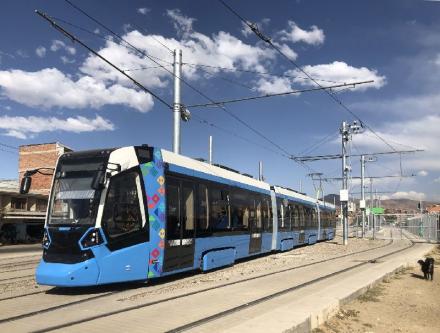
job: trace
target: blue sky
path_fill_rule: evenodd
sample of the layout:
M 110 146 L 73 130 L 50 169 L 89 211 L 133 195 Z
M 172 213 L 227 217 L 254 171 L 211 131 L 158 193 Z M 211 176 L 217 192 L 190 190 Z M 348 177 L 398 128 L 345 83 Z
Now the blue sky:
M 244 17 L 253 22 L 304 70 L 324 85 L 373 79 L 374 83 L 338 92 L 338 98 L 396 149 L 425 148 L 424 153 L 403 156 L 401 164 L 398 156 L 380 157 L 377 162 L 367 164 L 367 176 L 399 175 L 401 166 L 404 174 L 418 174 L 415 178 L 377 180 L 375 189 L 388 192 L 384 197 L 440 200 L 440 136 L 439 87 L 440 79 L 440 1 L 279 1 L 272 3 L 248 0 L 229 2 Z M 112 147 L 145 143 L 172 150 L 172 114 L 164 105 L 142 92 L 104 63 L 62 35 L 33 12 L 38 9 L 78 27 L 58 21 L 67 29 L 167 101 L 172 102 L 172 77 L 161 68 L 138 69 L 157 65 L 111 39 L 109 33 L 63 1 L 4 1 L 0 13 L 0 138 L 1 178 L 15 178 L 17 174 L 17 151 L 13 148 L 24 144 L 58 141 L 77 150 L 101 147 Z M 187 65 L 183 66 L 185 80 L 215 101 L 313 87 L 294 66 L 260 41 L 217 1 L 93 1 L 74 0 L 73 2 L 142 50 L 159 59 L 167 67 L 173 58 L 167 48 L 183 48 L 183 61 L 192 64 L 228 68 L 232 70 Z M 227 105 L 227 111 L 234 114 L 291 154 L 334 154 L 340 151 L 338 129 L 342 120 L 352 121 L 353 117 L 322 91 Z M 273 145 L 245 127 L 220 109 L 212 108 L 191 108 L 193 120 L 182 124 L 182 154 L 194 157 L 207 157 L 209 134 L 214 136 L 214 161 L 257 176 L 258 161 L 263 160 L 266 180 L 298 189 L 301 180 L 307 193 L 313 193 L 313 184 L 306 175 L 312 171 L 288 159 Z M 391 150 L 370 131 L 353 137 L 352 153 L 358 153 Z M 308 167 L 332 177 L 340 176 L 340 160 L 308 163 Z M 182 101 L 187 105 L 208 102 L 185 84 L 182 88 Z M 325 183 L 325 193 L 337 193 L 339 183 Z M 358 158 L 352 160 L 353 176 L 360 175 Z M 240 70 L 267 72 L 286 76 L 274 76 L 245 73 Z M 352 191 L 359 192 L 359 184 L 353 180 Z M 216 127 L 200 123 L 201 118 Z M 322 145 L 311 146 L 322 139 Z

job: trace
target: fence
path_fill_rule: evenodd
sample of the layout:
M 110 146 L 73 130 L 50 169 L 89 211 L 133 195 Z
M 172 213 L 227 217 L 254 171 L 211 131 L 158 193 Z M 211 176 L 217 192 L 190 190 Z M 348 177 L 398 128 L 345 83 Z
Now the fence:
M 440 242 L 440 214 L 419 214 L 415 215 L 405 214 L 383 214 L 381 215 L 369 216 L 366 220 L 364 231 L 364 235 L 362 235 L 362 221 L 361 216 L 356 216 L 350 228 L 349 233 L 352 237 L 362 237 L 378 239 L 410 239 L 414 241 L 427 242 Z

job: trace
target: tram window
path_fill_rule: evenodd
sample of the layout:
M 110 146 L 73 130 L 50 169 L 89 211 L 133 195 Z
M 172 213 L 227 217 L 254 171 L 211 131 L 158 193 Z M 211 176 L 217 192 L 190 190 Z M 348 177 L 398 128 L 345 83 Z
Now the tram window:
M 198 231 L 202 233 L 208 229 L 209 227 L 209 212 L 208 189 L 206 185 L 202 184 L 201 183 L 198 187 L 198 216 L 197 220 L 198 226 Z
M 103 224 L 110 238 L 136 231 L 139 231 L 142 227 L 142 217 L 140 209 L 138 192 L 139 176 L 137 172 L 129 172 L 112 179 L 108 190 L 107 199 L 103 214 Z
M 310 221 L 309 221 L 310 223 L 309 228 L 313 228 L 315 225 L 316 212 L 312 207 L 310 210 Z
M 282 211 L 283 213 L 282 200 L 282 199 L 277 198 L 277 209 L 278 225 L 278 229 L 281 230 L 283 222 Z
M 248 194 L 245 190 L 235 189 L 230 193 L 230 199 L 231 221 L 231 226 L 233 230 L 248 230 L 249 219 L 248 198 Z
M 261 202 L 261 198 L 258 196 L 256 196 L 255 199 L 256 218 L 256 224 L 257 230 L 261 230 L 262 228 L 262 213 L 261 211 L 262 207 Z
M 180 192 L 180 187 L 178 181 L 174 181 L 174 180 L 170 178 L 167 183 L 166 193 L 167 201 L 167 239 L 180 239 L 180 208 L 179 204 Z
M 194 191 L 193 187 L 189 184 L 185 184 L 184 183 L 182 192 L 183 196 L 184 212 L 185 230 L 194 230 L 194 222 L 195 218 L 194 213 Z
M 267 232 L 271 232 L 272 230 L 272 224 L 270 208 L 270 202 L 268 198 L 264 197 L 262 201 L 262 206 L 263 226 L 263 230 Z
M 300 228 L 302 228 L 302 230 L 305 226 L 306 217 L 305 214 L 305 207 L 303 206 L 299 206 L 298 209 L 299 209 L 300 221 Z
M 299 212 L 298 207 L 296 204 L 293 208 L 293 229 L 295 229 L 299 228 Z
M 228 209 L 227 198 L 226 192 L 218 188 L 210 188 L 210 198 L 211 202 L 210 217 L 210 225 L 212 230 L 225 230 L 230 228 Z

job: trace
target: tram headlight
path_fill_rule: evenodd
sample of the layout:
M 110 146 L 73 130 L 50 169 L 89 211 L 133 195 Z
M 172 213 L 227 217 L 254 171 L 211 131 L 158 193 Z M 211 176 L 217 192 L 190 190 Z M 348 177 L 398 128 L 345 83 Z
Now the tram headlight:
M 44 232 L 43 236 L 42 245 L 44 249 L 48 249 L 50 245 L 51 239 L 50 241 L 50 237 L 48 233 L 47 229 L 45 229 Z
M 90 229 L 82 238 L 80 242 L 83 249 L 89 248 L 103 243 L 103 238 L 101 234 L 99 229 Z

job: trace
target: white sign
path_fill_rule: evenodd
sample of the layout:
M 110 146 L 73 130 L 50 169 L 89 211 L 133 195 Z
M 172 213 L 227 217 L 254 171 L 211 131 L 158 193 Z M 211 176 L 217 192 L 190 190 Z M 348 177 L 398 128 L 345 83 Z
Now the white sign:
M 348 202 L 348 190 L 346 189 L 342 190 L 340 190 L 340 201 L 343 202 Z
M 360 209 L 365 209 L 366 207 L 366 202 L 365 200 L 361 200 L 360 199 L 359 204 Z

